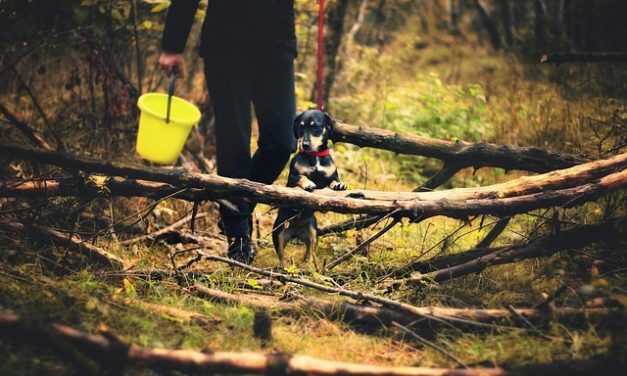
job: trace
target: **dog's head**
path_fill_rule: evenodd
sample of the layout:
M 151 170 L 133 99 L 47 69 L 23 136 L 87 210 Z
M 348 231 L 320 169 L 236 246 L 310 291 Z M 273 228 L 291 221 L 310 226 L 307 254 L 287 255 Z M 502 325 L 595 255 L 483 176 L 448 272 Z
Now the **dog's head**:
M 293 126 L 295 136 L 298 140 L 299 150 L 306 152 L 312 152 L 321 151 L 327 149 L 327 143 L 333 131 L 334 123 L 328 113 L 315 110 L 310 110 L 302 113 L 295 118 Z

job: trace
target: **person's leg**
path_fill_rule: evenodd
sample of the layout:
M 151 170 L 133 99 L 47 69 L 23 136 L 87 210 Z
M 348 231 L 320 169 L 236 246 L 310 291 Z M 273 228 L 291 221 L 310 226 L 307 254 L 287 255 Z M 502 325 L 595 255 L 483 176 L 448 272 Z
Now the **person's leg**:
M 218 175 L 235 178 L 250 178 L 251 168 L 250 143 L 251 133 L 251 124 L 252 74 L 251 65 L 247 57 L 228 54 L 223 54 L 209 57 L 205 59 L 205 76 L 214 111 L 216 124 L 216 155 Z M 249 237 L 249 218 L 251 210 L 250 205 L 243 201 L 233 201 L 240 211 L 236 214 L 224 206 L 219 209 L 221 217 L 227 237 Z
M 294 55 L 291 50 L 275 48 L 276 49 L 266 49 L 261 52 L 255 68 L 252 96 L 259 127 L 259 133 L 258 148 L 252 159 L 251 168 L 251 179 L 266 184 L 272 184 L 279 175 L 287 162 L 291 154 L 296 148 L 296 141 L 293 131 L 292 123 L 295 116 Z

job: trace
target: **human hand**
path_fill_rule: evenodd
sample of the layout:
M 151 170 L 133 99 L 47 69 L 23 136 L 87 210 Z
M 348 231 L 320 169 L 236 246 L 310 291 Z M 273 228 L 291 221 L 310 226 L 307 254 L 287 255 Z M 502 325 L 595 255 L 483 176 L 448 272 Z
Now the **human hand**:
M 178 77 L 183 77 L 185 68 L 185 62 L 184 58 L 182 54 L 165 52 L 164 50 L 161 54 L 158 61 L 160 66 L 166 73 L 169 77 L 173 73 Z

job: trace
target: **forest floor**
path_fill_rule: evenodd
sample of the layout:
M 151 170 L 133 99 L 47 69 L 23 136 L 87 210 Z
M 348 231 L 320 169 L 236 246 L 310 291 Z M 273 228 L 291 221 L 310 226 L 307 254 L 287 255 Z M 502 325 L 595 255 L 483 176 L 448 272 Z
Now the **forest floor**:
M 151 280 L 109 273 L 61 248 L 24 239 L 23 234 L 0 232 L 0 313 L 11 312 L 36 319 L 51 320 L 94 333 L 101 322 L 122 339 L 142 346 L 237 351 L 287 352 L 334 360 L 372 364 L 456 367 L 460 365 L 435 349 L 419 344 L 404 331 L 393 327 L 372 331 L 319 317 L 314 311 L 297 316 L 274 315 L 272 329 L 273 339 L 265 345 L 252 336 L 254 310 L 244 306 L 215 303 L 193 295 L 173 278 Z M 398 40 L 389 50 L 407 51 L 400 54 L 362 52 L 361 67 L 346 67 L 346 74 L 338 78 L 334 114 L 344 121 L 445 138 L 476 139 L 527 146 L 536 145 L 559 151 L 598 156 L 599 146 L 581 117 L 608 118 L 613 112 L 610 95 L 582 96 L 569 90 L 566 81 L 578 77 L 585 87 L 588 73 L 564 66 L 558 76 L 554 67 L 530 67 L 511 56 L 437 44 L 422 50 L 411 47 L 416 40 Z M 481 273 L 438 284 L 390 289 L 386 281 L 376 283 L 383 271 L 399 266 L 425 252 L 429 257 L 472 248 L 489 230 L 495 218 L 476 219 L 467 224 L 451 219 L 433 218 L 416 225 L 404 222 L 371 245 L 366 253 L 352 258 L 327 275 L 347 289 L 377 294 L 422 306 L 473 307 L 478 308 L 531 307 L 566 283 L 573 287 L 557 299 L 555 305 L 581 307 L 581 286 L 592 286 L 595 296 L 611 296 L 622 302 L 625 298 L 625 272 L 602 274 L 627 265 L 626 242 L 606 243 L 544 258 L 489 268 Z M 453 325 L 435 330 L 422 329 L 419 334 L 458 357 L 466 366 L 515 366 L 563 361 L 581 360 L 617 351 L 625 351 L 625 332 L 616 331 L 616 323 L 598 324 L 548 321 L 531 330 L 502 324 L 474 330 Z M 432 161 L 338 144 L 332 152 L 343 179 L 350 187 L 402 191 L 412 190 L 436 168 Z M 515 217 L 494 245 L 505 245 L 524 241 L 531 230 L 549 230 L 554 212 L 565 222 L 592 223 L 605 216 L 625 214 L 618 197 L 618 206 L 609 198 L 574 209 L 543 210 Z M 203 260 L 190 268 L 208 272 L 199 282 L 228 292 L 282 295 L 293 293 L 338 299 L 311 289 L 294 286 L 264 287 L 257 284 L 260 276 Z M 62 362 L 44 348 L 0 340 L 0 374 L 73 374 L 72 365 Z M 167 247 L 157 242 L 122 246 L 110 235 L 96 243 L 135 264 L 135 268 L 171 268 Z M 374 233 L 373 229 L 326 236 L 320 241 L 317 256 L 319 264 L 335 259 Z M 257 209 L 259 253 L 253 265 L 262 268 L 278 265 L 269 234 L 276 212 L 261 204 Z M 449 182 L 449 186 L 476 186 L 510 179 L 523 173 L 490 170 L 464 171 Z M 186 216 L 192 205 L 167 199 L 158 205 L 149 218 L 148 231 Z M 117 218 L 147 206 L 148 200 L 112 198 L 90 206 Z M 289 271 L 316 280 L 315 267 L 302 262 L 303 245 L 292 243 L 287 252 L 294 262 Z M 199 233 L 215 234 L 216 210 L 208 204 L 202 207 L 210 216 L 195 223 Z M 191 322 L 162 307 L 170 307 L 202 315 L 207 320 Z M 340 222 L 347 216 L 317 213 L 320 226 Z M 415 118 L 441 119 L 442 129 L 431 129 Z M 117 241 L 135 236 L 117 233 Z M 446 237 L 457 230 L 454 241 Z M 446 119 L 443 114 L 458 114 Z

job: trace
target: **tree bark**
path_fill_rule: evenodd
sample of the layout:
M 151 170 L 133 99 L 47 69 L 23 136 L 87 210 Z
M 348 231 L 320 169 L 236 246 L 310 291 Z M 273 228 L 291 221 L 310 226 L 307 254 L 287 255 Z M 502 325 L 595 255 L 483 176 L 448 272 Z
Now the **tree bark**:
M 508 46 L 513 46 L 514 42 L 513 28 L 511 16 L 511 10 L 509 0 L 499 0 L 499 4 L 503 23 L 503 27 L 505 32 L 505 40 Z
M 459 4 L 459 0 L 447 0 L 446 4 L 448 16 L 447 21 L 449 32 L 455 35 L 459 35 L 459 26 L 458 28 L 460 6 Z
M 481 0 L 473 0 L 474 5 L 478 12 L 485 28 L 488 34 L 491 45 L 494 50 L 501 50 L 501 40 L 499 35 L 498 30 L 492 19 L 488 13 L 485 6 Z
M 346 15 L 349 3 L 349 0 L 337 0 L 330 8 L 328 12 L 327 19 L 328 25 L 326 41 L 324 45 L 325 53 L 325 64 L 326 68 L 324 92 L 324 100 L 327 104 L 334 83 L 338 68 L 338 54 L 344 33 L 344 28 Z
M 154 368 L 163 371 L 178 371 L 186 373 L 204 373 L 272 375 L 348 375 L 429 376 L 488 376 L 505 375 L 506 371 L 499 368 L 453 369 L 418 367 L 391 367 L 328 361 L 307 356 L 274 353 L 266 354 L 250 352 L 233 353 L 225 352 L 203 352 L 191 350 L 152 349 L 122 342 L 109 333 L 105 336 L 88 334 L 60 324 L 45 324 L 37 325 L 28 320 L 12 315 L 0 316 L 0 337 L 17 338 L 33 343 L 54 346 L 55 341 L 60 339 L 76 348 L 80 352 L 104 366 L 134 366 Z
M 627 153 L 546 174 L 516 179 L 505 183 L 476 188 L 464 188 L 430 192 L 383 192 L 360 190 L 341 192 L 325 189 L 314 192 L 306 192 L 300 189 L 261 184 L 244 179 L 233 179 L 210 174 L 203 174 L 172 170 L 139 168 L 125 164 L 75 158 L 67 154 L 0 144 L 0 155 L 81 170 L 92 173 L 101 173 L 170 184 L 181 189 L 203 189 L 207 198 L 243 199 L 283 207 L 305 207 L 320 211 L 331 211 L 345 213 L 387 214 L 396 211 L 396 217 L 424 218 L 441 215 L 457 218 L 480 214 L 503 216 L 521 213 L 536 209 L 561 205 L 568 207 L 592 200 L 607 192 L 618 190 L 627 185 Z
M 546 10 L 544 5 L 541 0 L 533 0 L 534 12 L 534 22 L 536 45 L 542 45 L 546 44 Z
M 27 180 L 20 181 L 12 180 L 0 181 L 0 197 L 31 198 L 54 197 L 72 197 L 76 196 L 87 197 L 95 197 L 99 195 L 125 197 L 144 197 L 157 200 L 167 197 L 171 197 L 193 202 L 207 200 L 201 189 L 182 189 L 169 184 L 145 180 L 129 179 L 113 176 L 89 175 L 82 178 L 71 178 Z
M 304 315 L 314 312 L 321 313 L 326 319 L 342 321 L 350 324 L 372 329 L 390 327 L 393 321 L 406 325 L 414 325 L 429 326 L 441 323 L 438 319 L 448 320 L 452 319 L 457 322 L 471 322 L 485 324 L 504 322 L 512 322 L 519 325 L 526 325 L 519 317 L 524 317 L 527 321 L 536 322 L 550 319 L 551 317 L 563 320 L 579 320 L 586 316 L 595 321 L 607 319 L 620 314 L 620 310 L 608 308 L 581 309 L 577 308 L 562 308 L 554 310 L 550 315 L 546 310 L 537 309 L 519 308 L 513 311 L 506 309 L 486 309 L 431 307 L 414 307 L 424 315 L 403 311 L 399 311 L 375 305 L 367 305 L 357 304 L 344 300 L 333 301 L 312 297 L 299 297 L 292 301 L 287 302 L 281 301 L 275 297 L 251 294 L 231 294 L 196 283 L 192 286 L 192 291 L 204 298 L 224 303 L 238 304 L 255 308 L 268 309 L 279 314 Z
M 456 164 L 461 168 L 473 166 L 477 168 L 484 167 L 497 167 L 509 170 L 522 170 L 534 172 L 545 172 L 568 167 L 588 161 L 587 159 L 574 156 L 554 153 L 538 148 L 524 148 L 505 145 L 498 145 L 482 142 L 472 143 L 461 141 L 450 141 L 412 135 L 405 135 L 382 129 L 353 125 L 337 122 L 332 137 L 333 142 L 344 142 L 363 147 L 370 147 L 394 152 L 400 154 L 418 155 L 438 159 L 447 162 Z

